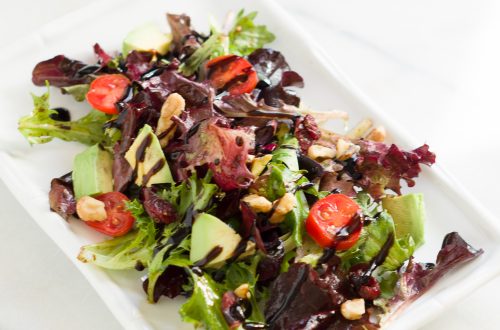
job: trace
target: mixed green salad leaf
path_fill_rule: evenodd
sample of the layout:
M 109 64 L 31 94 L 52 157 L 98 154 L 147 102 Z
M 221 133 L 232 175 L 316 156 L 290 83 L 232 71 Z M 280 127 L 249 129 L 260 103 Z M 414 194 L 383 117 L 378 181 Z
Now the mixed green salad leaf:
M 30 115 L 25 116 L 20 119 L 18 129 L 26 138 L 32 144 L 38 144 L 50 142 L 54 138 L 58 138 L 67 141 L 76 141 L 87 145 L 91 145 L 102 142 L 105 137 L 103 126 L 111 117 L 98 111 L 91 111 L 83 117 L 75 121 L 60 121 L 53 118 L 58 112 L 50 108 L 49 101 L 50 94 L 48 89 L 45 93 L 40 96 L 32 95 L 34 105 L 34 109 Z
M 250 54 L 255 50 L 263 47 L 264 45 L 273 41 L 275 37 L 272 33 L 268 31 L 265 25 L 255 25 L 254 20 L 257 16 L 257 12 L 252 12 L 245 15 L 244 10 L 240 10 L 237 15 L 233 25 L 229 32 L 220 30 L 220 28 L 212 27 L 211 35 L 180 67 L 180 71 L 187 76 L 194 74 L 205 61 L 220 56 L 230 54 L 235 54 L 241 56 L 245 56 Z

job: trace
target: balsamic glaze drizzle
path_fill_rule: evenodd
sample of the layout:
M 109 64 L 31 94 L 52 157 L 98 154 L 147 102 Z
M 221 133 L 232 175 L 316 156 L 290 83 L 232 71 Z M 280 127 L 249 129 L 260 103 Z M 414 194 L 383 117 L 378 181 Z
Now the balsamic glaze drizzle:
M 369 266 L 367 270 L 364 275 L 369 276 L 373 273 L 374 270 L 384 262 L 388 255 L 391 247 L 393 246 L 395 240 L 394 235 L 393 233 L 390 233 L 386 241 L 379 252 L 372 259 L 369 264 Z
M 161 170 L 165 165 L 165 159 L 159 159 L 147 173 L 143 175 L 143 179 L 142 181 L 144 185 L 148 183 L 148 182 L 151 178 L 153 176 Z
M 223 248 L 222 247 L 217 245 L 213 249 L 208 252 L 206 256 L 195 263 L 194 263 L 193 267 L 202 267 L 209 263 L 211 261 L 215 259 L 223 250 Z

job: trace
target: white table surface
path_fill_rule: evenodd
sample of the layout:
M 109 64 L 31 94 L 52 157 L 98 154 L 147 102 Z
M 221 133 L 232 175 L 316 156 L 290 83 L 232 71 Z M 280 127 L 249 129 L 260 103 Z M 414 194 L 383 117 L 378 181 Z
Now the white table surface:
M 453 174 L 494 214 L 500 214 L 500 200 L 498 196 L 500 153 L 500 2 L 493 0 L 458 1 L 348 0 L 343 1 L 307 0 L 277 0 L 331 55 L 336 62 L 361 89 L 419 140 L 428 142 L 437 153 L 439 162 Z M 121 328 L 100 299 L 83 277 L 50 239 L 39 229 L 0 181 L 0 199 L 2 228 L 0 232 L 0 329 L 117 329 Z M 95 0 L 17 0 L 3 6 L 0 12 L 0 45 L 4 47 L 53 19 L 82 7 Z M 500 291 L 500 279 L 497 278 L 446 312 L 438 319 L 427 325 L 424 329 L 496 329 L 500 321 L 497 304 Z M 167 0 L 164 10 L 168 10 Z

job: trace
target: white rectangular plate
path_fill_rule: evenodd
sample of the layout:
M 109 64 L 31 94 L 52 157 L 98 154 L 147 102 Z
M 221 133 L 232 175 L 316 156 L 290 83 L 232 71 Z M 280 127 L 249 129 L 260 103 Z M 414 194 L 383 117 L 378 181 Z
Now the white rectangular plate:
M 91 242 L 102 241 L 105 237 L 92 231 L 77 221 L 65 222 L 49 211 L 48 194 L 50 180 L 71 170 L 73 156 L 84 147 L 76 144 L 54 141 L 48 144 L 30 147 L 16 129 L 18 117 L 30 113 L 32 106 L 28 92 L 41 93 L 45 90 L 33 86 L 30 81 L 32 69 L 37 62 L 59 54 L 93 63 L 92 45 L 98 41 L 105 50 L 118 50 L 126 33 L 135 26 L 146 21 L 154 21 L 167 30 L 164 12 L 185 13 L 191 16 L 194 27 L 206 31 L 210 14 L 222 20 L 226 12 L 242 8 L 259 11 L 258 21 L 266 25 L 278 36 L 272 47 L 283 52 L 291 66 L 304 77 L 307 86 L 300 92 L 303 102 L 317 110 L 341 109 L 350 112 L 351 123 L 368 116 L 386 127 L 392 140 L 406 148 L 420 145 L 403 134 L 400 128 L 369 102 L 344 76 L 285 12 L 271 1 L 130 1 L 117 1 L 95 3 L 79 11 L 51 23 L 33 35 L 16 43 L 0 56 L 2 79 L 0 83 L 2 118 L 0 125 L 0 175 L 13 193 L 35 220 L 75 264 L 93 286 L 123 326 L 128 329 L 191 329 L 190 325 L 181 322 L 177 312 L 183 298 L 172 300 L 162 299 L 157 305 L 148 304 L 141 287 L 140 275 L 137 271 L 121 272 L 105 271 L 77 261 L 76 256 L 81 246 Z M 427 209 L 427 243 L 417 252 L 417 260 L 433 262 L 444 235 L 451 231 L 458 231 L 472 246 L 484 248 L 485 252 L 479 259 L 447 276 L 395 320 L 390 329 L 413 329 L 418 328 L 486 281 L 499 273 L 500 265 L 500 231 L 498 222 L 481 207 L 472 196 L 457 184 L 436 165 L 431 170 L 425 169 L 413 191 L 424 192 Z M 85 107 L 53 89 L 51 97 L 51 106 L 65 106 L 84 114 Z

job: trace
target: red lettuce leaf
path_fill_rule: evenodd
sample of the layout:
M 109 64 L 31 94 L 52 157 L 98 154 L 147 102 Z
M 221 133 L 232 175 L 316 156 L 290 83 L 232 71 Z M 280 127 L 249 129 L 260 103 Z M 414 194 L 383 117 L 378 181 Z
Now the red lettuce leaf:
M 291 70 L 283 55 L 279 52 L 271 49 L 262 48 L 258 49 L 248 56 L 248 60 L 254 67 L 261 81 L 259 85 L 261 92 L 258 98 L 264 100 L 265 104 L 275 107 L 279 107 L 284 103 L 289 105 L 298 106 L 300 103 L 300 99 L 289 87 L 298 87 L 302 88 L 304 84 L 303 78 L 297 73 Z
M 406 268 L 402 273 L 397 286 L 397 294 L 390 300 L 390 305 L 392 309 L 400 308 L 418 298 L 433 286 L 438 280 L 449 272 L 458 267 L 477 258 L 483 253 L 482 249 L 477 250 L 471 246 L 456 232 L 451 232 L 444 237 L 442 247 L 437 256 L 436 265 L 419 263 L 415 263 L 412 258 Z
M 411 151 L 404 151 L 395 145 L 388 145 L 371 141 L 361 140 L 357 143 L 360 147 L 359 155 L 356 161 L 356 171 L 362 174 L 361 179 L 356 182 L 369 192 L 375 198 L 381 197 L 384 193 L 385 189 L 389 189 L 401 195 L 401 188 L 400 181 L 404 179 L 409 187 L 413 187 L 415 183 L 413 179 L 417 177 L 421 171 L 420 164 L 431 165 L 435 162 L 435 154 L 429 151 L 429 147 L 425 144 L 418 148 Z
M 355 197 L 356 193 L 354 189 L 354 185 L 352 181 L 344 180 L 339 180 L 337 173 L 333 172 L 325 172 L 321 177 L 320 181 L 319 190 L 320 191 L 336 192 L 341 193 L 347 195 L 351 197 Z
M 61 54 L 47 60 L 39 62 L 34 68 L 32 72 L 32 82 L 38 86 L 44 86 L 47 80 L 51 86 L 62 87 L 72 86 L 72 85 L 89 83 L 92 79 L 88 74 L 96 72 L 101 67 L 97 66 L 91 66 L 79 61 L 70 59 Z
M 161 75 L 153 77 L 146 81 L 140 83 L 141 86 L 149 93 L 153 94 L 164 101 L 170 93 L 178 93 L 185 99 L 187 108 L 194 107 L 199 107 L 207 104 L 210 100 L 214 100 L 210 96 L 214 93 L 212 88 L 208 84 L 196 82 L 191 80 L 172 70 L 166 70 Z
M 146 212 L 155 222 L 168 224 L 173 222 L 177 219 L 177 215 L 173 205 L 164 199 L 160 198 L 155 192 L 152 188 L 143 188 L 141 192 L 143 205 Z
M 280 274 L 270 287 L 270 296 L 265 309 L 266 320 L 272 329 L 349 329 L 370 330 L 379 328 L 375 318 L 370 317 L 380 312 L 376 307 L 368 307 L 365 313 L 361 319 L 352 321 L 343 318 L 340 311 L 341 304 L 347 300 L 359 297 L 352 289 L 353 285 L 347 275 L 334 265 L 329 262 L 329 266 L 315 270 L 310 265 L 302 263 L 292 264 L 287 272 Z
M 301 149 L 303 153 L 307 154 L 307 152 L 310 146 L 321 137 L 321 133 L 316 122 L 314 117 L 308 114 L 307 116 L 297 118 L 295 121 L 295 129 L 294 134 L 298 141 Z
M 153 296 L 153 301 L 157 303 L 161 296 L 166 296 L 170 298 L 174 298 L 183 293 L 183 286 L 188 283 L 188 276 L 185 271 L 184 268 L 170 265 L 166 268 L 164 272 L 160 275 L 155 284 Z M 146 293 L 148 289 L 149 279 L 146 279 L 143 283 L 143 288 Z
M 76 200 L 74 195 L 71 174 L 64 176 L 60 178 L 56 178 L 51 181 L 51 188 L 49 192 L 49 199 L 50 209 L 58 214 L 67 221 L 70 217 L 76 213 Z
M 200 47 L 200 42 L 199 37 L 197 33 L 191 29 L 191 24 L 190 17 L 184 14 L 177 15 L 175 14 L 167 14 L 167 20 L 171 30 L 172 36 L 172 48 L 176 56 L 181 59 L 190 55 L 198 48 Z
M 235 118 L 243 118 L 245 117 L 271 119 L 292 119 L 300 115 L 299 111 L 295 106 L 291 106 L 280 101 L 278 106 L 272 106 L 268 105 L 262 100 L 258 101 L 254 100 L 250 94 L 243 94 L 241 95 L 226 95 L 219 99 L 215 100 L 214 104 L 222 113 L 228 117 Z
M 266 321 L 270 326 L 271 329 L 296 329 L 295 325 L 302 322 L 307 319 L 320 312 L 332 310 L 334 307 L 330 298 L 328 292 L 316 285 L 316 279 L 319 274 L 307 264 L 297 263 L 290 266 L 289 270 L 285 273 L 280 274 L 270 287 L 270 298 L 266 305 L 265 311 Z
M 111 56 L 103 50 L 101 46 L 97 43 L 93 45 L 94 53 L 95 53 L 98 60 L 98 63 L 103 67 L 107 66 L 110 61 L 112 60 L 112 56 Z
M 134 170 L 127 161 L 124 156 L 125 152 L 120 152 L 121 147 L 121 143 L 117 143 L 114 148 L 112 172 L 113 176 L 113 190 L 115 191 L 124 192 L 127 188 L 132 180 Z
M 152 69 L 154 65 L 152 62 L 154 56 L 154 52 L 143 51 L 139 51 L 133 50 L 128 54 L 125 62 L 125 66 L 127 69 L 126 73 L 128 77 L 132 80 L 140 80 L 141 76 L 145 73 Z
M 188 143 L 182 147 L 184 152 L 179 159 L 179 163 L 185 163 L 184 167 L 179 169 L 180 180 L 187 177 L 195 168 L 207 164 L 214 174 L 214 180 L 220 188 L 226 191 L 247 188 L 253 180 L 253 176 L 246 166 L 246 161 L 249 151 L 254 148 L 254 136 L 251 132 L 238 129 L 234 129 L 218 126 L 218 118 L 202 121 L 194 135 L 190 137 Z

